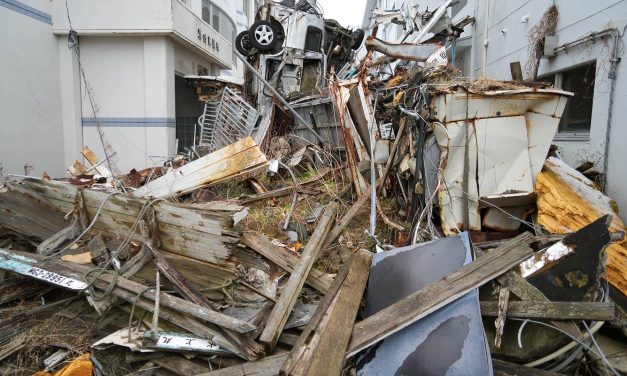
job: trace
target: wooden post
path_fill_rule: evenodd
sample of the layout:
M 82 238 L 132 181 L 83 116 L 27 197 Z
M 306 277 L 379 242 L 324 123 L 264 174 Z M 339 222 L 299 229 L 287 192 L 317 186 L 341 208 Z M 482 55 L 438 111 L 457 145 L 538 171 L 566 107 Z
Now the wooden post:
M 349 261 L 344 264 L 330 289 L 321 302 L 311 320 L 302 333 L 283 366 L 280 373 L 284 375 L 340 375 L 345 351 L 349 341 L 355 319 L 369 274 L 373 253 L 362 250 L 354 254 Z
M 270 315 L 267 323 L 260 337 L 260 341 L 270 349 L 274 348 L 300 293 L 306 278 L 310 271 L 315 261 L 321 252 L 327 235 L 335 218 L 338 204 L 332 201 L 325 209 L 315 230 L 304 249 L 302 254 L 300 263 L 296 269 L 291 275 Z

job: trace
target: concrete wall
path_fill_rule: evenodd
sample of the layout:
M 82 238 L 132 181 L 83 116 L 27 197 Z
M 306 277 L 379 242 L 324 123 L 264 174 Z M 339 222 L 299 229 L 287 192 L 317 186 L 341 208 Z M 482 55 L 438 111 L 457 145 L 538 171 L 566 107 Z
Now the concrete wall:
M 20 2 L 2 0 L 0 4 L 0 28 L 3 32 L 0 42 L 0 161 L 3 167 L 3 173 L 23 174 L 25 163 L 33 165 L 32 174 L 40 176 L 45 172 L 52 176 L 63 176 L 65 171 L 60 97 L 58 48 L 56 37 L 51 33 L 50 4 L 49 0 L 24 0 Z
M 556 34 L 560 45 L 585 37 L 591 33 L 617 27 L 622 34 L 627 20 L 627 2 L 615 0 L 600 0 L 592 2 L 583 0 L 522 0 L 469 0 L 453 18 L 454 22 L 467 15 L 476 17 L 476 24 L 467 26 L 461 39 L 466 47 L 459 56 L 458 63 L 465 75 L 477 78 L 483 76 L 494 79 L 511 80 L 510 63 L 519 61 L 524 69 L 528 59 L 529 44 L 528 34 L 532 27 L 538 23 L 546 9 L 555 3 L 559 12 Z M 597 71 L 595 79 L 594 96 L 590 134 L 576 137 L 558 133 L 554 140 L 566 162 L 575 167 L 586 161 L 594 162 L 598 171 L 603 171 L 611 80 L 608 74 L 610 70 L 610 56 L 614 41 L 612 37 L 604 37 L 569 49 L 553 57 L 542 59 L 538 71 L 539 76 L 545 76 L 596 60 Z M 623 165 L 627 157 L 627 147 L 623 141 L 627 136 L 627 128 L 622 125 L 627 116 L 627 108 L 622 104 L 627 103 L 627 65 L 622 61 L 617 67 L 610 136 L 606 193 L 617 201 L 623 212 L 627 211 L 627 191 L 622 188 L 627 185 L 627 178 Z M 413 1 L 420 4 L 420 9 L 433 9 L 439 4 L 439 0 Z M 379 35 L 392 36 L 398 32 L 398 26 L 392 25 L 388 30 L 380 31 Z M 387 0 L 368 0 L 370 7 L 388 4 Z M 625 40 L 620 38 L 619 49 L 625 50 Z
M 81 59 L 96 111 L 94 116 L 87 88 L 82 83 L 82 118 L 84 145 L 91 147 L 99 156 L 104 156 L 102 137 L 110 146 L 109 154 L 117 152 L 113 160 L 122 173 L 126 173 L 132 168 L 138 169 L 161 164 L 174 153 L 175 102 L 174 97 L 174 49 L 172 40 L 165 36 L 139 37 L 98 37 L 81 37 Z

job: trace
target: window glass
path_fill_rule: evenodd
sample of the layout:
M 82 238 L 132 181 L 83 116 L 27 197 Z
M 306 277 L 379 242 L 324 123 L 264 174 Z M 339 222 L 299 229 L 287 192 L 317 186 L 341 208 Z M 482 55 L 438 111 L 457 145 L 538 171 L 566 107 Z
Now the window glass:
M 562 89 L 574 93 L 573 97 L 568 98 L 564 113 L 561 119 L 559 127 L 559 132 L 570 133 L 587 133 L 590 131 L 596 70 L 596 65 L 594 62 L 589 64 L 566 71 L 562 73 Z
M 207 0 L 203 0 L 202 3 L 202 13 L 201 18 L 210 25 L 211 25 L 211 19 L 210 6 L 210 2 Z

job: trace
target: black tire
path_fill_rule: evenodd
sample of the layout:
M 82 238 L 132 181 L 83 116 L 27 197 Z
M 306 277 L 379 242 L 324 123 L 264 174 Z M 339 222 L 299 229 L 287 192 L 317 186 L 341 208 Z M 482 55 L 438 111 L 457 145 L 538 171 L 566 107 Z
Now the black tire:
M 353 44 L 351 46 L 352 49 L 355 50 L 359 49 L 364 39 L 365 35 L 365 31 L 362 29 L 357 29 L 352 33 L 354 40 Z
M 250 42 L 250 38 L 249 31 L 245 30 L 237 35 L 235 42 L 235 46 L 237 51 L 242 55 L 246 57 L 253 55 L 255 51 L 253 51 L 254 47 Z
M 263 20 L 254 23 L 249 29 L 250 41 L 253 47 L 263 52 L 272 50 L 275 46 L 278 40 L 279 33 L 276 26 L 272 22 Z

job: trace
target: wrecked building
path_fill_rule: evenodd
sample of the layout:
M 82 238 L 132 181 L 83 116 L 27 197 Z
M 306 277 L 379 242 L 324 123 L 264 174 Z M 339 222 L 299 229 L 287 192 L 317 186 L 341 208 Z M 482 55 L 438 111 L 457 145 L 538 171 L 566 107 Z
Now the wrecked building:
M 0 372 L 7 375 L 69 376 L 98 375 L 562 375 L 617 375 L 627 373 L 626 311 L 627 307 L 627 228 L 610 166 L 622 151 L 597 142 L 599 128 L 614 132 L 612 116 L 623 104 L 614 103 L 605 119 L 596 114 L 602 101 L 600 53 L 594 62 L 573 50 L 598 43 L 610 46 L 610 105 L 619 92 L 622 34 L 613 29 L 563 41 L 576 25 L 627 12 L 626 6 L 594 4 L 595 10 L 576 13 L 562 2 L 518 4 L 462 1 L 395 5 L 384 1 L 367 1 L 363 28 L 352 28 L 328 17 L 316 0 L 244 2 L 236 24 L 217 2 L 154 2 L 140 20 L 174 22 L 156 35 L 142 36 L 144 56 L 151 46 L 165 54 L 143 62 L 145 86 L 164 84 L 174 92 L 148 91 L 143 105 L 131 106 L 137 95 L 115 92 L 128 108 L 175 112 L 175 129 L 166 129 L 161 138 L 148 138 L 150 125 L 133 139 L 168 156 L 148 163 L 119 139 L 125 131 L 105 126 L 109 113 L 91 109 L 98 138 L 89 146 L 84 129 L 78 146 L 55 143 L 66 159 L 62 173 L 50 170 L 2 171 L 0 189 Z M 109 15 L 109 22 L 128 22 L 113 13 L 121 3 L 50 2 L 59 51 L 85 41 L 87 52 L 77 62 L 96 60 L 90 43 L 103 37 L 123 51 L 141 25 L 106 37 L 73 18 L 55 23 L 56 14 L 101 7 L 82 21 Z M 85 98 L 111 96 L 103 86 L 122 54 L 100 59 L 101 73 L 78 69 L 79 76 L 62 84 L 85 88 Z M 604 148 L 605 161 L 573 153 L 574 143 Z M 205 48 L 216 48 L 215 56 L 177 46 L 205 42 L 202 27 L 209 33 Z M 212 69 L 183 69 L 191 51 Z M 27 9 L 10 1 L 0 7 L 23 17 Z M 594 67 L 595 75 L 569 73 L 570 66 Z M 129 60 L 124 72 L 131 87 L 137 74 Z M 23 154 L 0 156 L 15 166 Z M 203 26 L 190 35 L 190 24 Z M 194 21 L 177 24 L 180 16 Z

